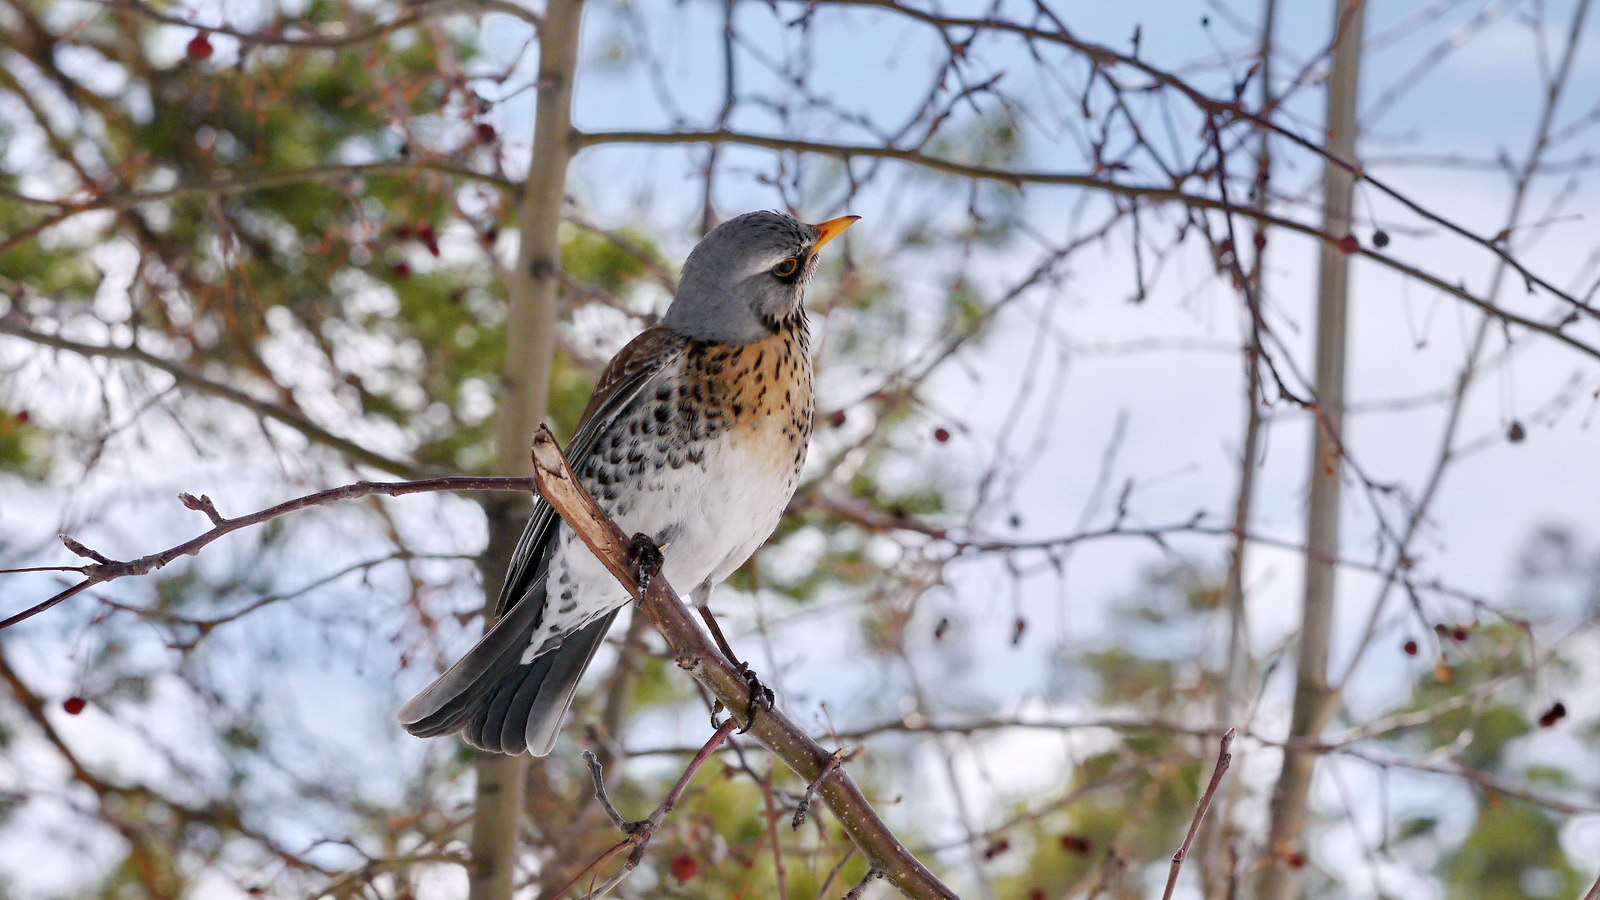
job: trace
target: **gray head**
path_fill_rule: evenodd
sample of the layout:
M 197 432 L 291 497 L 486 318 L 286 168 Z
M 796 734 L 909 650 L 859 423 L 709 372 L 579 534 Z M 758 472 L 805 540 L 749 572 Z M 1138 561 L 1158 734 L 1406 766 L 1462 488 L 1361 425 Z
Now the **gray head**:
M 682 270 L 678 291 L 661 324 L 693 339 L 735 344 L 751 343 L 773 335 L 783 323 L 801 311 L 806 287 L 816 266 L 816 252 L 860 217 L 845 216 L 812 226 L 780 212 L 758 211 L 731 218 L 707 233 L 690 254 Z

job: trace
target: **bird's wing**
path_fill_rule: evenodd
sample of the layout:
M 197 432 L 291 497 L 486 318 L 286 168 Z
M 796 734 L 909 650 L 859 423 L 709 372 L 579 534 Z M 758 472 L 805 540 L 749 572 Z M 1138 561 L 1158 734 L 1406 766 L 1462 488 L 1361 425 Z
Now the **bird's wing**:
M 613 358 L 604 371 L 579 422 L 578 429 L 564 451 L 573 471 L 580 471 L 610 424 L 639 397 L 675 362 L 687 344 L 686 339 L 673 331 L 657 326 L 640 333 Z M 560 519 L 542 498 L 537 498 L 534 510 L 514 550 L 496 607 L 496 616 L 503 615 L 526 596 L 542 577 L 547 560 L 547 551 Z

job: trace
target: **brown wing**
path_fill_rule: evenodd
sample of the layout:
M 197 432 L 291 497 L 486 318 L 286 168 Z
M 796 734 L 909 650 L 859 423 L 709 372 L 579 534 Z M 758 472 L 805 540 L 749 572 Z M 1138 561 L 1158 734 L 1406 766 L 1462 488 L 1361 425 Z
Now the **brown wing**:
M 673 331 L 657 326 L 640 333 L 615 355 L 603 372 L 580 419 L 577 432 L 566 447 L 565 453 L 574 471 L 580 471 L 608 426 L 686 347 L 687 339 Z M 503 615 L 516 603 L 534 592 L 542 602 L 544 593 L 531 591 L 543 578 L 548 547 L 558 521 L 549 505 L 537 499 L 535 508 L 514 551 L 497 605 L 497 615 Z

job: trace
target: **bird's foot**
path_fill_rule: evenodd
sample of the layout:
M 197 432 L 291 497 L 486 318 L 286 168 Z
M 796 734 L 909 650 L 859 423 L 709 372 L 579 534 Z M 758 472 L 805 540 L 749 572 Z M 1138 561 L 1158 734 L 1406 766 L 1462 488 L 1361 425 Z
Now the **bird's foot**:
M 756 713 L 761 710 L 773 710 L 775 702 L 775 693 L 762 683 L 752 668 L 743 662 L 735 661 L 735 665 L 746 684 L 750 697 L 744 715 L 745 723 L 736 733 L 745 735 L 752 727 Z M 718 720 L 718 716 L 726 708 L 721 700 L 714 700 L 710 718 L 714 729 L 722 727 L 723 722 Z
M 636 533 L 632 539 L 630 547 L 630 557 L 634 566 L 637 585 L 637 597 L 642 600 L 647 593 L 651 582 L 660 571 L 664 563 L 664 557 L 660 549 L 651 537 L 643 533 Z
M 744 727 L 739 730 L 740 734 L 746 733 L 752 725 L 756 714 L 759 710 L 773 710 L 775 703 L 775 693 L 763 683 L 752 668 L 742 661 L 734 661 L 750 692 L 750 699 L 745 713 L 746 721 Z

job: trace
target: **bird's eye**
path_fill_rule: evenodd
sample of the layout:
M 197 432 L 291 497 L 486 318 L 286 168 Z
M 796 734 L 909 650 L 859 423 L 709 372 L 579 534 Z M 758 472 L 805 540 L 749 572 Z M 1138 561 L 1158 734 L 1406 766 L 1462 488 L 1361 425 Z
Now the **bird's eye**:
M 800 264 L 796 258 L 792 257 L 784 260 L 777 264 L 772 270 L 773 274 L 781 278 L 786 278 L 795 274 Z

